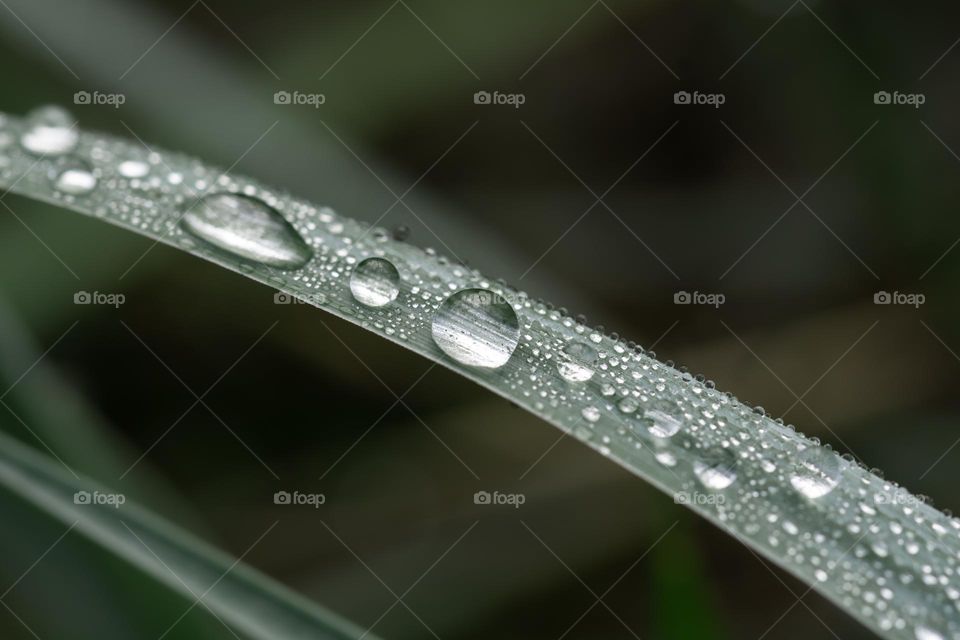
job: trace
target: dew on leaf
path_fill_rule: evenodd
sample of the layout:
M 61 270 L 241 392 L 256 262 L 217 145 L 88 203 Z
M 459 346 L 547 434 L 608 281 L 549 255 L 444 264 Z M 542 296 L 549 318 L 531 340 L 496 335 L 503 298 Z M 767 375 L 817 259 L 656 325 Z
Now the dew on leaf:
M 382 307 L 395 300 L 399 293 L 399 286 L 400 276 L 396 267 L 388 260 L 377 257 L 371 257 L 364 260 L 358 264 L 351 274 L 349 284 L 352 295 L 362 304 L 372 307 Z
M 459 363 L 479 368 L 499 368 L 508 361 L 519 343 L 519 322 L 513 307 L 500 296 L 487 289 L 472 288 L 458 291 L 445 299 L 433 316 L 431 326 L 433 340 L 442 351 Z

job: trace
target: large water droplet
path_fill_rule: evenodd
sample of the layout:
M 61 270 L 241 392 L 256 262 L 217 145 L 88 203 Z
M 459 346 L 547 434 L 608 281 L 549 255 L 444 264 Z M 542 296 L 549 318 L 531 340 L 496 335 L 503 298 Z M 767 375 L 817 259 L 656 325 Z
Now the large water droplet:
M 806 497 L 812 499 L 820 498 L 831 492 L 838 485 L 842 470 L 840 458 L 831 451 L 818 447 L 814 447 L 806 450 L 798 457 L 796 469 L 791 473 L 790 482 L 794 489 Z
M 46 106 L 36 109 L 27 115 L 27 128 L 21 136 L 20 142 L 24 149 L 33 154 L 47 156 L 55 156 L 67 153 L 76 146 L 79 136 L 72 117 L 66 110 L 56 106 Z
M 57 175 L 54 181 L 54 187 L 62 193 L 72 195 L 82 195 L 90 192 L 97 186 L 97 179 L 88 165 L 78 160 L 77 160 L 66 165 Z
M 398 297 L 400 276 L 398 271 L 392 263 L 385 259 L 377 257 L 372 257 L 364 260 L 355 268 L 351 275 L 349 284 L 352 295 L 361 303 L 371 307 L 380 307 L 388 304 Z
M 598 355 L 597 351 L 591 346 L 577 342 L 571 342 L 564 347 L 558 365 L 558 373 L 569 382 L 578 383 L 590 380 L 595 372 L 594 366 Z
M 506 363 L 518 345 L 519 339 L 519 322 L 513 307 L 500 296 L 487 289 L 472 288 L 459 291 L 448 297 L 439 307 L 432 319 L 432 336 L 437 345 L 449 356 L 460 363 L 472 366 L 488 368 L 498 368 Z
M 706 488 L 716 490 L 721 490 L 730 486 L 737 479 L 736 459 L 733 453 L 726 449 L 720 448 L 707 450 L 699 459 L 694 461 L 693 466 L 694 473 Z
M 243 195 L 228 193 L 217 193 L 205 196 L 185 213 L 181 221 L 182 227 L 191 234 L 217 247 L 239 256 L 281 269 L 296 269 L 303 266 L 313 256 L 310 248 L 289 222 L 274 209 L 257 199 Z
M 651 436 L 659 438 L 669 438 L 676 434 L 682 426 L 682 422 L 670 412 L 666 406 L 650 408 L 644 411 L 644 417 L 647 422 L 647 429 Z

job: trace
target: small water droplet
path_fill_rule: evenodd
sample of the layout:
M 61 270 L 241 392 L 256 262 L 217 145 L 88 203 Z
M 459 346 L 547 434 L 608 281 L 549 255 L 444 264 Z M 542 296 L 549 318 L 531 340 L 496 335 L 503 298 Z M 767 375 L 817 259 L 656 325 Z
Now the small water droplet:
M 281 269 L 297 269 L 307 263 L 312 256 L 310 248 L 288 221 L 277 211 L 256 198 L 232 193 L 218 193 L 205 196 L 185 213 L 181 221 L 182 227 L 191 234 L 217 247 L 239 256 Z
M 818 447 L 808 448 L 797 458 L 797 468 L 791 473 L 790 482 L 794 489 L 806 497 L 812 499 L 820 498 L 828 494 L 838 485 L 842 470 L 840 458 L 831 451 Z
M 118 168 L 118 171 L 122 176 L 130 178 L 139 178 L 148 174 L 150 169 L 149 165 L 145 162 L 137 160 L 126 160 L 128 161 L 121 162 Z
M 61 170 L 54 181 L 54 187 L 60 192 L 71 195 L 82 195 L 90 192 L 97 186 L 97 179 L 88 165 L 78 160 L 70 163 Z
M 399 293 L 400 274 L 392 263 L 385 259 L 377 257 L 372 257 L 364 260 L 355 268 L 351 275 L 349 284 L 352 295 L 361 303 L 371 307 L 380 307 L 388 304 L 396 299 Z
M 445 299 L 434 315 L 432 321 L 432 337 L 442 351 L 458 362 L 471 366 L 487 368 L 497 368 L 503 366 L 510 358 L 519 343 L 519 322 L 513 307 L 500 296 L 487 289 L 473 288 L 458 291 Z
M 36 109 L 27 115 L 28 126 L 20 138 L 20 142 L 24 149 L 33 154 L 47 156 L 55 156 L 67 153 L 75 147 L 79 138 L 79 134 L 75 127 L 72 116 L 63 108 L 55 106 L 46 106 Z
M 601 416 L 600 412 L 597 408 L 592 406 L 589 406 L 582 409 L 581 413 L 584 419 L 591 423 L 597 422 Z
M 566 381 L 574 383 L 585 382 L 591 379 L 595 373 L 594 366 L 598 353 L 593 347 L 579 342 L 572 342 L 564 346 L 558 365 L 558 372 Z
M 698 459 L 694 461 L 693 466 L 694 473 L 707 489 L 721 490 L 730 486 L 737 479 L 736 459 L 733 453 L 726 449 L 720 448 L 715 448 L 707 451 Z

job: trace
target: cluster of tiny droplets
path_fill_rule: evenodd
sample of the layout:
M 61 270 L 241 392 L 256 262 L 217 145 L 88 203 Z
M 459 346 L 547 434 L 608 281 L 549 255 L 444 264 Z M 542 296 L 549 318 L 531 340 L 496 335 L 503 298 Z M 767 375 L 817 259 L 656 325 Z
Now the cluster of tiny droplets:
M 106 136 L 76 132 L 69 114 L 56 107 L 43 107 L 23 118 L 0 117 L 0 183 L 15 191 L 109 221 L 231 268 L 354 322 L 456 370 L 558 426 L 665 491 L 689 497 L 688 506 L 798 576 L 885 637 L 919 640 L 960 640 L 960 522 L 870 470 L 718 390 L 709 381 L 657 360 L 655 355 L 502 283 L 492 282 L 473 269 L 395 239 L 389 234 L 243 178 L 226 175 L 193 159 Z

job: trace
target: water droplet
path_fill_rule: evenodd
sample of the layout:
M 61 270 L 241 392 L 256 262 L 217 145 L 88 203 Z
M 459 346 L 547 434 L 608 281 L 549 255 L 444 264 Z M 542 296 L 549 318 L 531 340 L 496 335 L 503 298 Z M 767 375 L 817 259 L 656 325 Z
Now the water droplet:
M 654 408 L 644 410 L 644 417 L 648 420 L 647 429 L 651 436 L 658 438 L 669 438 L 676 434 L 680 429 L 682 425 L 681 421 L 676 417 L 667 411 L 665 408 Z
M 128 160 L 121 163 L 118 168 L 118 171 L 122 176 L 130 178 L 139 178 L 148 174 L 150 169 L 149 165 L 145 162 L 137 160 Z
M 487 289 L 472 288 L 459 291 L 446 298 L 432 318 L 432 337 L 443 352 L 458 362 L 471 366 L 487 368 L 497 368 L 507 363 L 519 342 L 519 322 L 513 307 L 500 296 Z
M 229 193 L 218 193 L 205 196 L 185 213 L 180 223 L 187 232 L 217 247 L 244 258 L 282 269 L 295 269 L 303 266 L 313 256 L 310 248 L 292 226 L 274 209 L 257 199 L 247 196 Z
M 593 423 L 597 422 L 601 416 L 600 412 L 597 408 L 592 406 L 589 406 L 582 409 L 581 414 L 588 422 Z
M 569 382 L 578 383 L 590 380 L 595 372 L 593 367 L 598 356 L 597 351 L 591 346 L 577 342 L 571 342 L 563 348 L 561 357 L 558 363 L 558 371 L 563 378 Z
M 78 160 L 70 163 L 61 170 L 54 181 L 54 187 L 59 191 L 65 194 L 74 195 L 82 195 L 90 192 L 97 186 L 97 180 L 89 166 Z
M 27 117 L 28 128 L 22 134 L 20 142 L 24 149 L 33 154 L 47 156 L 55 156 L 67 153 L 75 147 L 79 138 L 79 134 L 75 127 L 72 116 L 65 110 L 56 106 L 45 106 L 32 111 Z
M 400 274 L 394 265 L 386 259 L 375 257 L 364 259 L 351 274 L 349 286 L 352 294 L 360 303 L 372 307 L 380 307 L 388 304 L 397 298 L 399 291 Z
M 791 473 L 790 482 L 794 489 L 806 497 L 812 499 L 820 498 L 831 492 L 838 485 L 842 469 L 840 458 L 831 451 L 818 447 L 808 448 L 797 458 L 797 468 Z
M 618 407 L 623 413 L 630 414 L 634 413 L 637 410 L 638 406 L 637 402 L 631 398 L 627 397 L 622 399 L 618 404 Z
M 915 629 L 915 634 L 916 640 L 944 640 L 943 636 L 939 633 L 923 625 L 918 625 Z
M 730 486 L 737 479 L 736 459 L 733 453 L 726 449 L 716 448 L 707 451 L 697 460 L 693 464 L 694 473 L 707 489 L 721 490 Z

